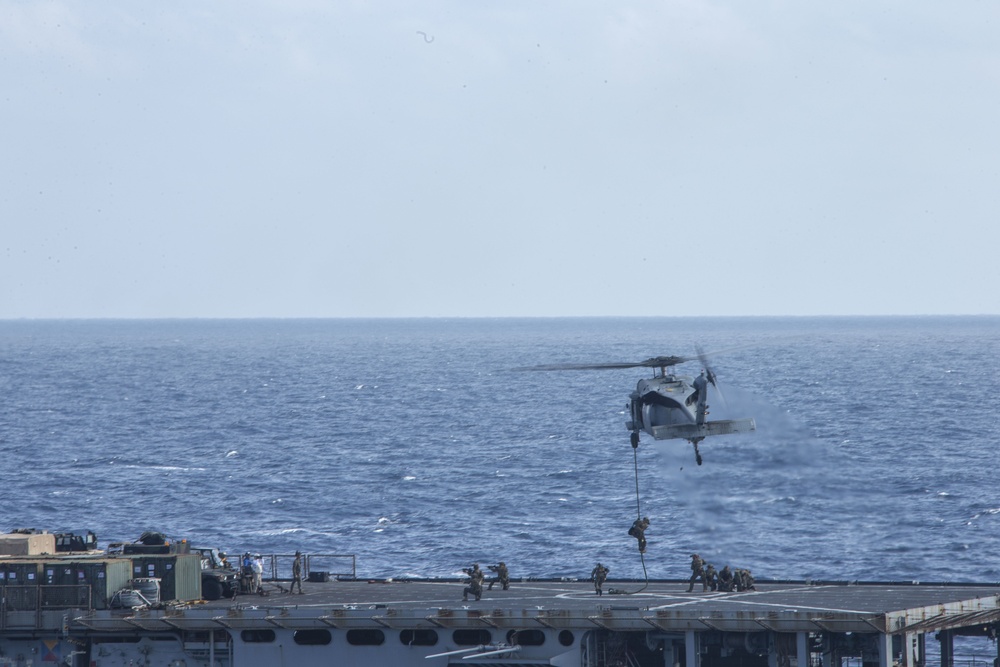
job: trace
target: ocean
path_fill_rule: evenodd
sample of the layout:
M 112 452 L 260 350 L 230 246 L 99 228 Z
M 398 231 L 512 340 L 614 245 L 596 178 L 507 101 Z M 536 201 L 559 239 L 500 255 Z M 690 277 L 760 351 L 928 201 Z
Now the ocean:
M 1000 507 L 997 400 L 1000 395 L 1000 317 L 804 318 L 634 318 L 541 319 L 0 321 L 0 529 L 94 530 L 102 546 L 152 530 L 231 552 L 354 554 L 359 578 L 452 577 L 471 564 L 505 561 L 514 577 L 586 577 L 597 560 L 611 566 L 611 577 L 687 578 L 691 552 L 718 566 L 749 567 L 758 579 L 968 582 L 1000 582 Z M 700 445 L 705 465 L 698 466 L 687 441 L 654 441 L 645 435 L 633 451 L 625 425 L 628 395 L 648 369 L 522 373 L 511 369 L 539 364 L 637 361 L 656 355 L 694 355 L 699 346 L 709 352 L 723 394 L 711 399 L 711 418 L 755 417 L 756 433 L 710 438 Z M 638 509 L 651 520 L 644 562 L 627 532 Z M 701 369 L 693 362 L 677 370 L 695 376 Z

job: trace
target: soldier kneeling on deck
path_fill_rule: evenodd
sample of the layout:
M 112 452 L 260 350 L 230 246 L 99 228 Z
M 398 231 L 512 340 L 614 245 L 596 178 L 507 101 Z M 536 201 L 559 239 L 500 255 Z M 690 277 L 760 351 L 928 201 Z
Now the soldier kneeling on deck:
M 734 587 L 736 591 L 756 590 L 754 579 L 751 573 L 748 569 L 737 569 L 734 575 Z
M 729 592 L 733 590 L 734 581 L 734 577 L 728 565 L 725 565 L 722 570 L 718 574 L 718 591 Z
M 718 590 L 719 583 L 717 577 L 717 572 L 713 564 L 707 564 L 705 568 L 705 582 L 704 582 L 709 590 L 714 591 Z
M 469 593 L 473 595 L 477 601 L 481 599 L 484 579 L 484 575 L 477 562 L 471 569 L 464 568 L 463 571 L 470 576 L 470 582 L 469 586 L 465 587 L 463 593 L 463 601 L 467 601 Z
M 499 583 L 502 587 L 503 590 L 508 590 L 510 582 L 508 569 L 504 562 L 502 561 L 495 565 L 489 565 L 488 569 L 496 574 L 496 577 L 490 581 L 487 590 L 492 590 L 494 584 Z

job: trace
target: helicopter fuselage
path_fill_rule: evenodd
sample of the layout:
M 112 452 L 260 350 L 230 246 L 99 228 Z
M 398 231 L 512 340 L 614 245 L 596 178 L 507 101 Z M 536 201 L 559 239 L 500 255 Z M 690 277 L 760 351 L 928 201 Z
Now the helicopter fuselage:
M 547 364 L 514 369 L 531 371 L 623 369 L 641 367 L 654 369 L 652 378 L 641 379 L 631 394 L 628 406 L 629 418 L 626 424 L 633 450 L 639 447 L 640 432 L 644 432 L 659 440 L 681 438 L 693 443 L 697 464 L 703 464 L 698 444 L 708 436 L 751 432 L 756 428 L 753 418 L 708 421 L 708 384 L 717 387 L 715 374 L 707 363 L 707 356 L 699 349 L 697 357 L 669 356 L 652 357 L 640 362 L 613 362 L 593 364 Z M 696 360 L 702 361 L 703 371 L 697 378 L 666 373 L 668 368 Z
M 696 443 L 707 436 L 748 432 L 756 429 L 754 419 L 724 420 L 708 421 L 707 388 L 708 382 L 703 374 L 696 378 L 668 374 L 639 380 L 635 391 L 630 394 L 629 413 L 630 417 L 625 426 L 634 433 L 642 431 L 659 440 L 677 438 L 684 438 Z

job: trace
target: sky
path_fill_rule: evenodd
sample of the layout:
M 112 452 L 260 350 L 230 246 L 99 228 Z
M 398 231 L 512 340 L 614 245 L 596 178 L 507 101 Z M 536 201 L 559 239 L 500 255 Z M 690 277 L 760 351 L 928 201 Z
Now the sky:
M 1000 4 L 994 2 L 665 0 L 631 2 L 487 0 L 442 1 L 210 0 L 164 2 L 0 1 L 0 319 L 77 318 L 722 316 L 1000 314 Z

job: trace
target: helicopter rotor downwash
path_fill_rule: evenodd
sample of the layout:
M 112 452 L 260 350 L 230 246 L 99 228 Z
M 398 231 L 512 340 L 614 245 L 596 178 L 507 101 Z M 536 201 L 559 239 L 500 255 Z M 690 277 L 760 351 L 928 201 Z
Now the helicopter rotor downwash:
M 716 375 L 708 363 L 708 355 L 699 349 L 697 356 L 659 356 L 636 362 L 618 362 L 587 364 L 547 364 L 513 369 L 519 371 L 608 370 L 638 368 L 654 368 L 653 377 L 640 379 L 632 393 L 627 407 L 629 416 L 626 427 L 631 433 L 630 441 L 634 449 L 638 447 L 640 432 L 644 432 L 658 440 L 682 438 L 692 443 L 698 465 L 703 463 L 698 444 L 708 436 L 745 433 L 757 430 L 754 418 L 718 420 L 708 420 L 708 384 L 718 389 Z M 703 370 L 697 378 L 666 371 L 677 365 L 700 360 Z

